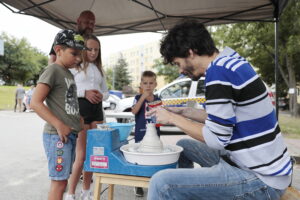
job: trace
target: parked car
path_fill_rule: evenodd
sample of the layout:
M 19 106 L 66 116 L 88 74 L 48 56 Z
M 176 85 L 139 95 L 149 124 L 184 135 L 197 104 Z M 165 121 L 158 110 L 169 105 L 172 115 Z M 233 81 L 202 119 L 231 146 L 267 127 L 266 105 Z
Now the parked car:
M 189 78 L 184 77 L 177 79 L 158 90 L 154 93 L 162 99 L 163 105 L 172 107 L 176 106 L 177 107 L 186 107 L 184 106 L 199 108 L 203 108 L 205 101 L 205 82 L 204 84 L 205 78 L 203 77 L 197 81 L 193 81 Z M 125 98 L 120 100 L 114 112 L 131 112 L 131 108 L 133 104 L 134 97 Z M 268 91 L 269 96 L 274 106 L 275 104 L 273 94 L 268 86 L 264 83 Z M 118 122 L 123 120 L 117 118 Z
M 278 105 L 279 109 L 284 110 L 288 110 L 289 108 L 289 99 L 285 97 L 279 97 L 278 100 Z
M 162 98 L 163 105 L 168 106 L 175 106 L 179 107 L 188 106 L 193 107 L 202 108 L 205 101 L 205 95 L 204 78 L 202 78 L 198 81 L 193 81 L 189 78 L 179 78 L 153 93 Z M 120 100 L 114 112 L 131 112 L 131 108 L 133 104 L 134 97 L 125 98 Z M 122 121 L 121 119 L 117 119 L 118 121 Z
M 121 99 L 117 96 L 113 94 L 110 94 L 108 99 L 102 102 L 103 109 L 107 110 L 106 109 L 114 110 Z
M 109 90 L 109 94 L 115 95 L 121 99 L 125 97 L 125 96 L 122 91 L 116 90 Z

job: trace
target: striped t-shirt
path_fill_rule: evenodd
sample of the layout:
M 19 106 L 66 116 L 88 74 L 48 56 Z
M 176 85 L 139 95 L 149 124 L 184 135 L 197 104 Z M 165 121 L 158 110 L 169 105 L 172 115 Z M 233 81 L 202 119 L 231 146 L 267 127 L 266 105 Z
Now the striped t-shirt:
M 203 136 L 208 146 L 217 149 L 224 150 L 229 154 L 231 159 L 239 166 L 244 169 L 253 171 L 263 182 L 272 187 L 279 189 L 284 189 L 289 185 L 292 171 L 292 164 L 281 134 L 275 111 L 265 85 L 248 62 L 236 52 L 230 48 L 226 47 L 210 65 L 207 69 L 205 82 L 206 88 L 206 109 L 208 116 L 203 129 Z

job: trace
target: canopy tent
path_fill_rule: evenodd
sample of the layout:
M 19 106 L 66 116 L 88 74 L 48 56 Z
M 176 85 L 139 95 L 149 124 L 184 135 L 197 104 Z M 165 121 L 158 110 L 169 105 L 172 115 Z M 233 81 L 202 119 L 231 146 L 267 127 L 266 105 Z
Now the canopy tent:
M 4 0 L 0 2 L 9 9 L 17 13 L 34 16 L 60 28 L 64 28 L 76 29 L 76 20 L 80 12 L 84 10 L 90 10 L 94 12 L 96 16 L 96 27 L 94 33 L 99 36 L 104 35 L 144 32 L 153 32 L 167 30 L 175 25 L 180 20 L 187 18 L 191 18 L 196 19 L 207 25 L 212 25 L 236 22 L 253 21 L 273 22 L 277 15 L 280 14 L 288 0 L 194 0 L 103 0 L 21 0 Z M 6 5 L 12 6 L 20 11 L 15 11 Z
M 31 15 L 63 29 L 76 29 L 76 21 L 80 12 L 84 10 L 90 10 L 94 12 L 96 16 L 96 26 L 94 32 L 98 36 L 129 33 L 165 31 L 172 27 L 180 20 L 189 18 L 197 20 L 207 25 L 213 25 L 240 22 L 274 22 L 275 26 L 275 76 L 276 94 L 279 94 L 277 85 L 278 77 L 278 23 L 280 14 L 289 0 L 194 0 L 101 0 L 13 0 L 2 0 L 1 3 L 13 12 L 26 15 Z M 276 95 L 276 110 L 278 117 L 278 96 Z M 16 11 L 9 6 L 15 7 L 19 11 Z

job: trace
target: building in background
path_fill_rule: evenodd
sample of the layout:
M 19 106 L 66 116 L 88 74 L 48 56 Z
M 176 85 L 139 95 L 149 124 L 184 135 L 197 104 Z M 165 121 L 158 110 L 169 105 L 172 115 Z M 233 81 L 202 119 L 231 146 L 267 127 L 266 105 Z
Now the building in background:
M 159 41 L 155 41 L 155 42 L 148 43 L 131 48 L 121 51 L 114 53 L 103 59 L 104 68 L 107 69 L 112 68 L 117 64 L 118 60 L 121 56 L 125 59 L 128 65 L 128 70 L 130 73 L 132 81 L 131 85 L 134 90 L 138 91 L 139 83 L 140 85 L 141 76 L 142 72 L 146 70 L 151 70 L 157 73 L 155 69 L 151 68 L 154 64 L 154 60 L 160 58 L 161 56 L 159 50 L 160 46 L 159 45 Z M 165 85 L 165 83 L 163 77 L 158 77 L 157 81 L 158 83 L 157 89 L 160 88 Z

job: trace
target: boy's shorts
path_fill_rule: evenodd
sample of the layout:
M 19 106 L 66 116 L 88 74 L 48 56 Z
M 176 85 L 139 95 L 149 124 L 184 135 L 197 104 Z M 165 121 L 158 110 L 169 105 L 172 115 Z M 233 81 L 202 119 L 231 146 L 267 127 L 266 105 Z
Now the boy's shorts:
M 66 180 L 68 179 L 70 175 L 72 170 L 72 166 L 75 158 L 75 152 L 77 135 L 71 132 L 68 136 L 68 142 L 66 143 L 62 143 L 60 139 L 58 134 L 52 134 L 44 133 L 43 136 L 43 141 L 45 152 L 47 157 L 48 163 L 49 178 L 52 180 Z

